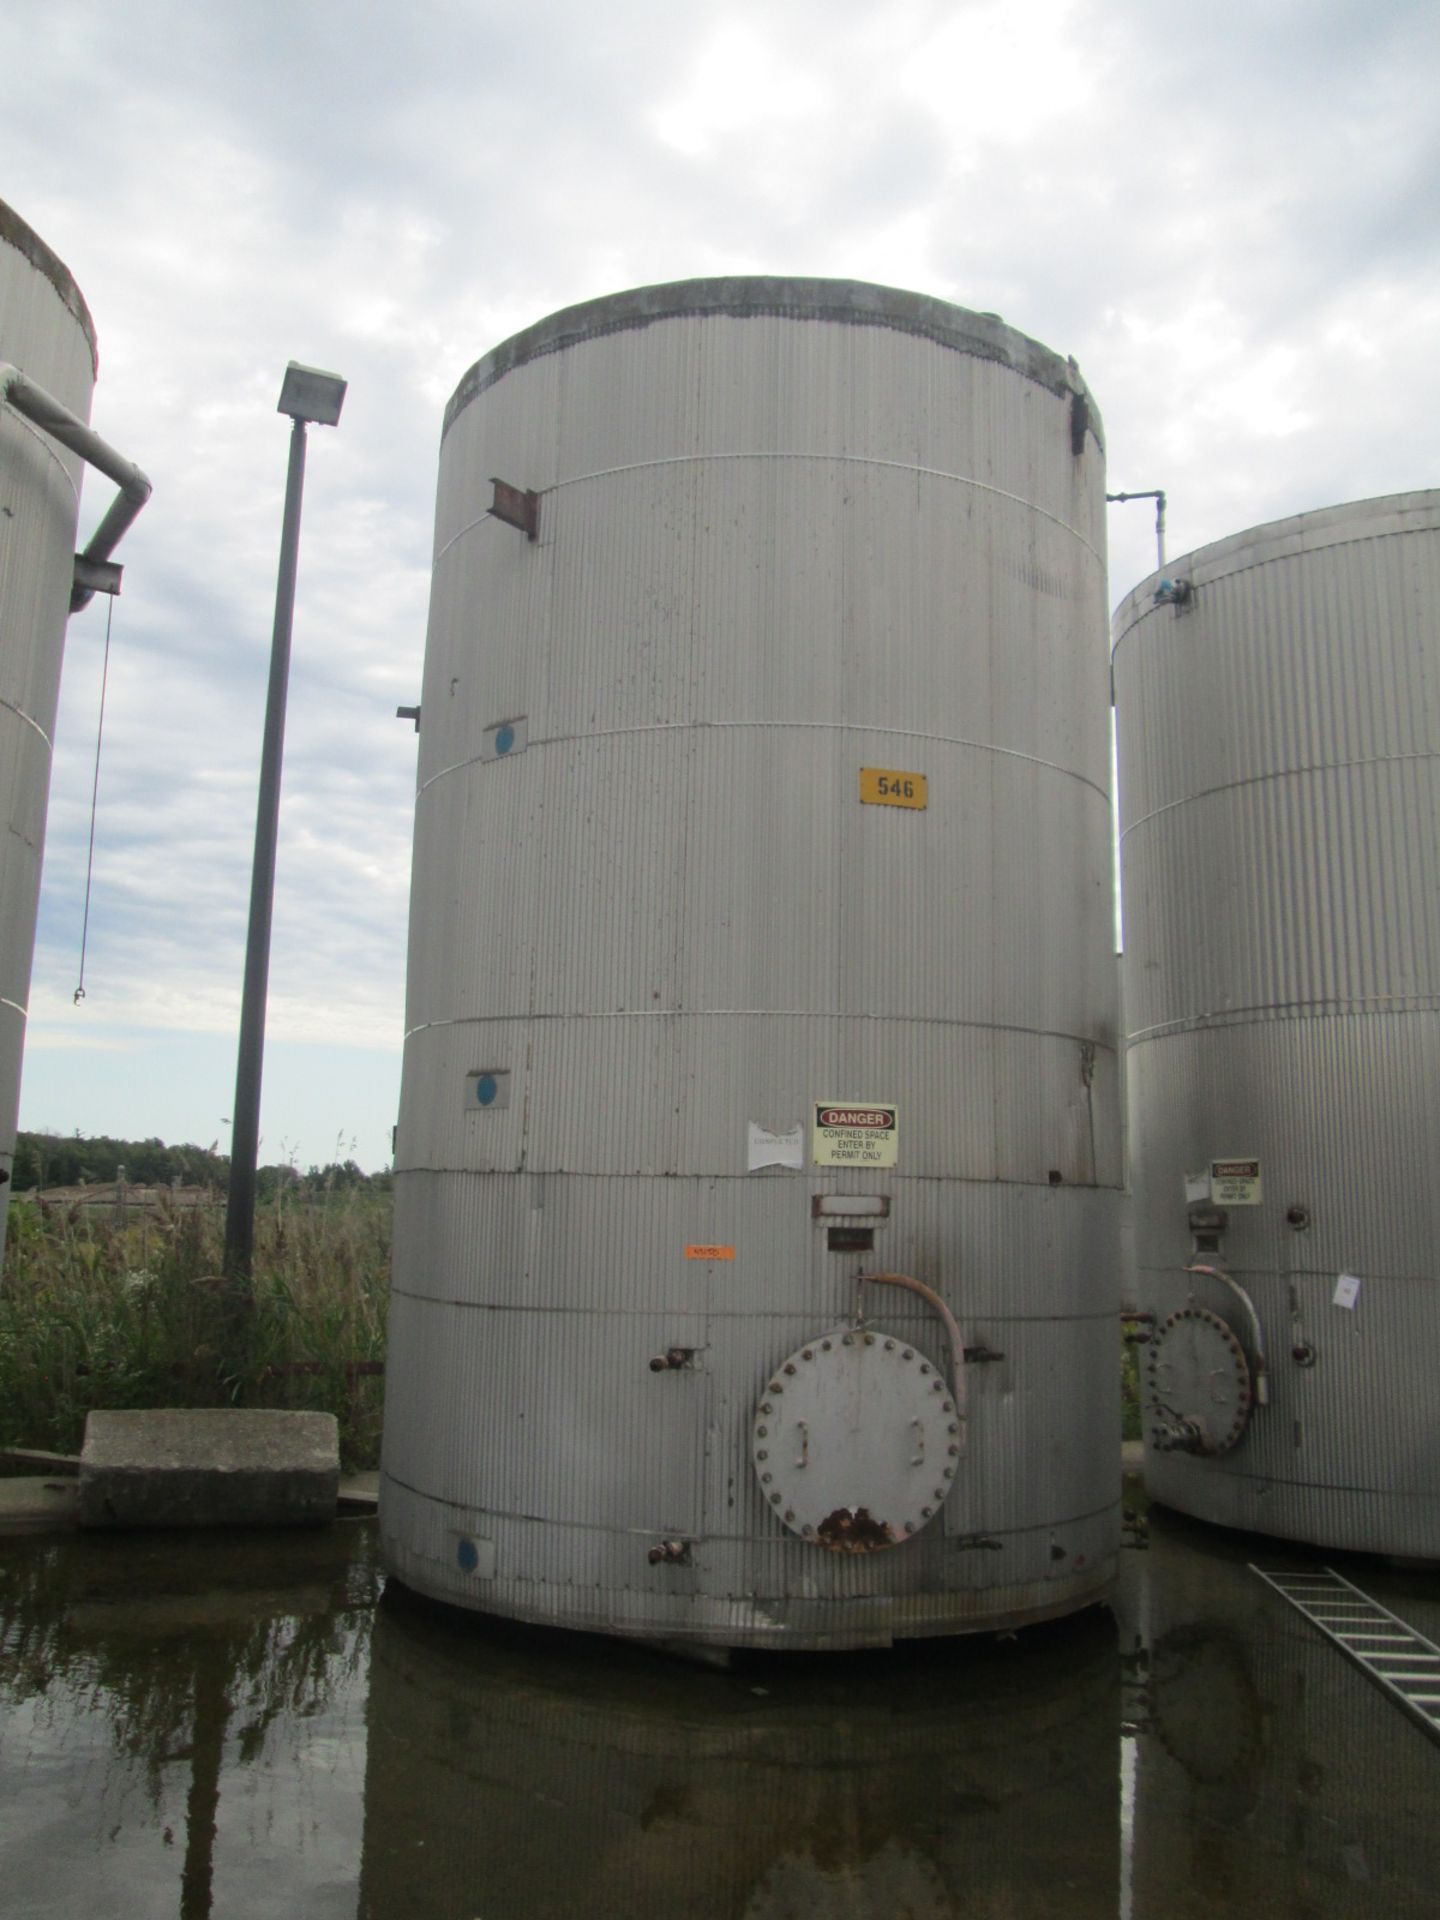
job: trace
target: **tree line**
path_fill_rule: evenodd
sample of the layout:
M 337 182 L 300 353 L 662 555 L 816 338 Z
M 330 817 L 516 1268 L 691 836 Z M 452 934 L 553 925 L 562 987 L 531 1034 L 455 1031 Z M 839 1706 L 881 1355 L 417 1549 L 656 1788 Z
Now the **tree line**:
M 109 1137 L 21 1132 L 17 1137 L 13 1171 L 13 1191 L 22 1192 L 59 1187 L 112 1184 L 123 1168 L 123 1178 L 131 1186 L 208 1186 L 223 1195 L 229 1180 L 229 1157 L 218 1152 L 218 1142 L 206 1148 L 193 1144 L 169 1145 L 157 1138 L 136 1141 Z M 285 1188 L 303 1186 L 314 1189 L 388 1191 L 392 1183 L 389 1170 L 367 1175 L 352 1158 L 309 1168 L 304 1174 L 293 1162 L 260 1167 L 256 1185 L 261 1200 Z

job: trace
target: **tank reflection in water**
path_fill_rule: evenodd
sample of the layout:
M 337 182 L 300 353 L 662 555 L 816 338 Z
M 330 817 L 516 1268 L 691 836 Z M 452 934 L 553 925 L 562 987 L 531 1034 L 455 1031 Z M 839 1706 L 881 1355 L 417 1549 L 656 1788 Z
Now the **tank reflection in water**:
M 1118 1878 L 1118 1675 L 1113 1624 L 1100 1612 L 1011 1641 L 857 1655 L 843 1670 L 794 1656 L 758 1657 L 725 1674 L 660 1663 L 644 1651 L 557 1640 L 540 1631 L 450 1621 L 395 1589 L 381 1607 L 372 1652 L 365 1850 L 359 1911 L 365 1920 L 590 1916 L 595 1920 L 704 1915 L 744 1920 L 807 1916 L 929 1920 L 961 1916 L 1115 1915 Z
M 439 1612 L 397 1590 L 381 1602 L 373 1528 L 355 1524 L 292 1537 L 0 1540 L 0 1908 L 8 1920 L 48 1916 L 360 1920 L 855 1920 L 983 1916 L 990 1920 L 1147 1920 L 1430 1919 L 1440 1848 L 1431 1815 L 1440 1754 L 1397 1708 L 1246 1570 L 1252 1543 L 1163 1516 L 1123 1554 L 1118 1629 L 1098 1610 L 1012 1639 L 919 1644 L 835 1664 L 821 1656 L 751 1655 L 723 1674 L 666 1661 L 641 1649 Z M 1440 1638 L 1440 1592 L 1432 1578 L 1346 1563 L 1356 1581 L 1428 1636 Z
M 1143 1578 L 1126 1581 L 1120 1609 L 1121 1653 L 1127 1671 L 1125 1795 L 1127 1897 L 1121 1913 L 1191 1920 L 1227 1915 L 1404 1917 L 1433 1915 L 1440 1878 L 1440 1839 L 1433 1816 L 1440 1764 L 1435 1745 L 1348 1660 L 1249 1571 L 1248 1563 L 1319 1565 L 1286 1546 L 1212 1531 L 1157 1509 L 1148 1536 Z M 1440 1621 L 1440 1588 L 1432 1577 L 1398 1574 L 1368 1560 L 1345 1564 L 1347 1576 L 1428 1635 Z

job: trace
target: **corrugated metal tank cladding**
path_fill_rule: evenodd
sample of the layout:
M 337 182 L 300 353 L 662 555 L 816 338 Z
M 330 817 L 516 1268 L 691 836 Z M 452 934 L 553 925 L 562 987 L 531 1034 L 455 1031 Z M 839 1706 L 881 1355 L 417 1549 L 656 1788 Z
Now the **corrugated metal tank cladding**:
M 1096 416 L 1075 368 L 990 317 L 856 283 L 739 279 L 646 289 L 559 314 L 482 359 L 452 400 L 443 443 L 421 731 L 381 1514 L 388 1563 L 411 1585 L 464 1606 L 652 1637 L 841 1647 L 1043 1617 L 1105 1592 L 1118 1541 L 1114 1356 L 1120 1168 L 1109 820 L 1102 453 Z M 868 1285 L 856 1327 L 860 1273 L 908 1273 L 950 1303 L 973 1357 L 952 1377 L 943 1325 L 922 1297 Z M 493 476 L 538 497 L 537 539 L 491 513 Z M 800 1379 L 822 1378 L 845 1417 L 799 1409 Z M 880 1123 L 818 1134 L 826 1102 Z M 805 1499 L 839 1474 L 840 1504 L 806 1518 Z M 827 1551 L 817 1541 L 858 1529 L 876 1552 Z
M 1158 1316 L 1145 1358 L 1148 1485 L 1159 1498 L 1200 1517 L 1342 1548 L 1440 1556 L 1440 1448 L 1430 1407 L 1440 1360 L 1440 1203 L 1435 1175 L 1440 1143 L 1440 492 L 1368 500 L 1267 525 L 1201 550 L 1166 569 L 1189 600 L 1156 604 L 1157 579 L 1142 583 L 1116 613 L 1114 666 L 1119 735 L 1129 1112 L 1139 1305 Z M 1207 1359 L 1235 1370 L 1223 1446 L 1196 1386 Z
M 13 1161 L 22 1061 L 62 655 L 71 591 L 82 462 L 0 402 L 0 655 L 0 803 L 5 817 L 0 837 L 0 1167 L 8 1173 Z M 0 201 L 0 360 L 14 365 L 83 420 L 89 416 L 95 373 L 94 331 L 87 308 L 67 270 L 22 220 Z M 9 1184 L 0 1185 L 0 1248 Z

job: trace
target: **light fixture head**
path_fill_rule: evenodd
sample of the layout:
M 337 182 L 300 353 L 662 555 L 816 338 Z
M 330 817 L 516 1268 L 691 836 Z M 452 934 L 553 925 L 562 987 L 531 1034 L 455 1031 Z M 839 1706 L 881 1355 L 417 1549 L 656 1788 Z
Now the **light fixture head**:
M 291 361 L 286 369 L 277 411 L 312 423 L 333 426 L 338 422 L 348 383 L 338 375 Z

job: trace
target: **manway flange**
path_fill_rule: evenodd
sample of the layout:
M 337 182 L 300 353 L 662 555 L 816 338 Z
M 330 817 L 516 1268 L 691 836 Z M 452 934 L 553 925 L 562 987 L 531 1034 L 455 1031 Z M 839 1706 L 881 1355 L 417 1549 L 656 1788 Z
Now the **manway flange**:
M 806 1542 L 837 1552 L 864 1553 L 900 1546 L 920 1532 L 939 1511 L 954 1483 L 962 1439 L 954 1397 L 943 1369 L 911 1343 L 877 1329 L 846 1326 L 815 1336 L 774 1368 L 752 1421 L 751 1452 L 763 1497 L 778 1519 Z
M 1179 1451 L 1214 1457 L 1226 1453 L 1237 1444 L 1247 1427 L 1255 1397 L 1250 1364 L 1235 1332 L 1218 1314 L 1191 1304 L 1172 1313 L 1154 1330 L 1146 1364 L 1151 1444 L 1161 1451 Z

